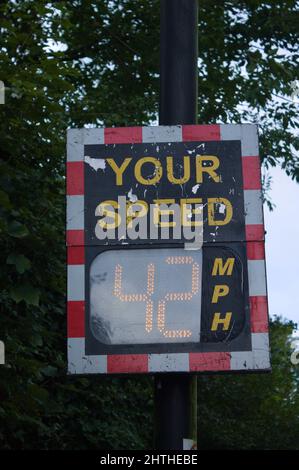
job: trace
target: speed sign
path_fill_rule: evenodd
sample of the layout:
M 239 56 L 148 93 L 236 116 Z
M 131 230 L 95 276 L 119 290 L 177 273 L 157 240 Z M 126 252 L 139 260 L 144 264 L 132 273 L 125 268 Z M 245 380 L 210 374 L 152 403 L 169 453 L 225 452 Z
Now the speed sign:
M 257 130 L 255 125 L 212 125 L 208 126 L 171 126 L 95 129 L 69 129 L 68 134 L 67 196 L 68 296 L 68 323 L 69 373 L 136 373 L 269 370 L 268 323 L 264 251 L 264 235 Z

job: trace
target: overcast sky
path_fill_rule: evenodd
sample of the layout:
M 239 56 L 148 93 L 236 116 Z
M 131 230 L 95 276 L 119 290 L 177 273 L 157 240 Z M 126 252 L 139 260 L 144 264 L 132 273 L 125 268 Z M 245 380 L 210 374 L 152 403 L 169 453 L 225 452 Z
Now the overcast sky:
M 286 318 L 291 319 L 299 324 L 299 213 L 298 209 L 299 197 L 299 184 L 286 175 L 284 171 L 278 168 L 274 168 L 269 172 L 272 176 L 272 187 L 270 194 L 272 200 L 276 207 L 271 213 L 265 205 L 264 208 L 266 233 L 266 255 L 268 287 L 269 307 L 270 315 L 280 315 Z

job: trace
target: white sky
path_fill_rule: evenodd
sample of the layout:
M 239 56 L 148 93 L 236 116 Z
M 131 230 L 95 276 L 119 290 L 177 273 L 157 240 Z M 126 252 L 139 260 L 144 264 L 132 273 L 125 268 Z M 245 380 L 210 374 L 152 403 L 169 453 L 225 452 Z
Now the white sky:
M 265 205 L 264 209 L 266 233 L 266 259 L 269 303 L 269 309 L 270 315 L 280 315 L 286 318 L 291 319 L 299 324 L 299 212 L 298 208 L 299 200 L 299 184 L 289 178 L 284 171 L 279 168 L 272 168 L 269 173 L 272 177 L 272 188 L 269 194 L 273 202 L 276 206 L 271 213 Z

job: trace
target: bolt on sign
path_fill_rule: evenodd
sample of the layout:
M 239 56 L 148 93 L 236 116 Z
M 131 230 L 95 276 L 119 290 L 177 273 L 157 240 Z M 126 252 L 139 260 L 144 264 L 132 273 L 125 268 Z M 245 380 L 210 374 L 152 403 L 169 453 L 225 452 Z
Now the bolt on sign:
M 200 125 L 82 129 L 68 130 L 67 169 L 68 328 L 68 369 L 70 374 L 94 373 L 99 374 L 220 371 L 265 371 L 270 370 L 263 216 L 257 130 L 255 125 Z

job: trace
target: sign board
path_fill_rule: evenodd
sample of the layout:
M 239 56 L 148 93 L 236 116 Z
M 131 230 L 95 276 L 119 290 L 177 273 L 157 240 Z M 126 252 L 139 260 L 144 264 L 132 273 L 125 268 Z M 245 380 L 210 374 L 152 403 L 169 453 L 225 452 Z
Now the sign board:
M 68 261 L 68 369 L 70 374 L 99 373 L 136 373 L 269 370 L 268 323 L 260 165 L 256 125 L 201 125 L 82 129 L 69 129 L 68 134 L 67 165 L 67 239 Z

